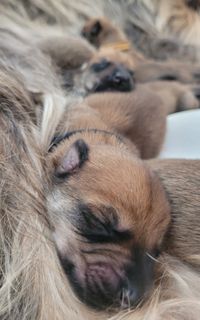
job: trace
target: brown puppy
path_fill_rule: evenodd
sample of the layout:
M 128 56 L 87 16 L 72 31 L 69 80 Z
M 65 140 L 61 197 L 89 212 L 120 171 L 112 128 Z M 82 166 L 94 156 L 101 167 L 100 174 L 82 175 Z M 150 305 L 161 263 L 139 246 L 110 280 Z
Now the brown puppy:
M 67 132 L 61 136 L 57 135 L 53 141 L 50 149 L 48 170 L 50 174 L 52 185 L 48 199 L 48 208 L 54 229 L 54 236 L 61 263 L 74 291 L 83 302 L 97 309 L 126 307 L 130 304 L 134 306 L 147 294 L 152 279 L 153 261 L 148 255 L 156 256 L 157 251 L 161 244 L 169 222 L 169 208 L 162 189 L 146 167 L 138 157 L 134 146 L 127 140 L 117 134 L 113 129 L 103 112 L 92 109 L 86 105 L 80 104 L 69 109 L 59 128 L 59 132 Z M 135 132 L 139 139 L 139 127 Z M 155 146 L 152 142 L 152 151 Z
M 135 173 L 129 160 L 133 161 L 133 155 L 128 156 L 129 148 L 107 131 L 101 132 L 97 129 L 80 130 L 81 118 L 81 107 L 85 117 L 82 123 L 89 125 L 91 119 L 97 128 L 103 126 L 103 122 L 99 121 L 99 117 L 91 118 L 92 111 L 81 105 L 76 107 L 75 115 L 69 113 L 68 126 L 72 132 L 56 139 L 51 149 L 53 153 L 49 155 L 49 165 L 52 182 L 48 202 L 48 208 L 54 228 L 54 237 L 61 262 L 71 284 L 80 299 L 89 305 L 98 309 L 109 305 L 110 309 L 118 307 L 120 302 L 122 307 L 130 306 L 134 302 L 135 293 L 130 294 L 123 282 L 124 267 L 128 263 L 132 271 L 136 271 L 130 260 L 129 244 L 134 240 L 127 231 L 127 227 L 132 220 L 134 227 L 134 239 L 140 234 L 138 227 L 142 221 L 144 209 L 142 207 L 137 221 L 135 214 L 133 220 L 128 208 L 123 204 L 123 197 L 119 196 L 121 186 L 126 194 L 126 203 L 129 203 L 128 192 L 131 187 L 132 173 L 136 182 L 136 171 L 142 177 L 142 171 L 134 163 Z M 149 314 L 154 320 L 166 319 L 173 314 L 172 319 L 179 319 L 180 313 L 183 319 L 187 319 L 189 310 L 184 302 L 192 300 L 194 308 L 191 319 L 197 319 L 198 304 L 195 297 L 198 291 L 198 275 L 190 266 L 198 268 L 199 264 L 198 256 L 199 238 L 198 217 L 195 213 L 199 206 L 197 186 L 199 182 L 198 174 L 193 183 L 193 165 L 199 170 L 199 161 L 180 164 L 180 162 L 164 161 L 156 162 L 152 161 L 148 163 L 160 176 L 169 196 L 172 201 L 172 227 L 165 238 L 164 246 L 167 253 L 179 259 L 174 261 L 172 257 L 165 255 L 161 257 L 157 272 L 158 282 L 156 283 L 155 294 L 143 307 L 123 316 L 126 319 L 142 319 Z M 150 222 L 147 215 L 145 219 L 145 224 L 141 226 L 143 235 L 148 233 Z M 193 228 L 193 238 L 187 240 L 187 231 L 185 231 L 185 223 L 188 229 Z M 194 211 L 190 209 L 191 205 L 191 194 L 194 194 Z M 108 164 L 105 177 L 102 172 L 103 163 Z M 104 290 L 116 297 L 115 301 L 109 299 Z M 120 170 L 120 176 L 114 174 L 115 164 Z M 184 289 L 192 284 L 192 288 L 186 294 Z M 149 240 L 154 238 L 155 229 L 149 236 Z M 140 185 L 147 187 L 147 179 L 143 184 L 140 180 Z M 107 315 L 100 314 L 101 319 L 107 319 Z M 137 212 L 136 207 L 135 197 L 133 212 Z M 132 277 L 135 289 L 138 284 Z M 126 281 L 130 282 L 130 278 L 125 274 Z M 138 263 L 136 251 L 134 261 Z M 158 278 L 165 275 L 161 283 Z M 145 203 L 144 198 L 140 193 L 143 204 Z M 152 257 L 152 252 L 148 252 L 148 256 Z M 144 276 L 142 268 L 139 274 Z M 166 304 L 165 310 L 161 308 Z M 117 153 L 121 149 L 122 154 Z M 137 195 L 139 191 L 137 183 Z M 104 130 L 109 130 L 104 126 Z M 116 226 L 114 221 L 118 221 Z M 188 208 L 185 207 L 188 202 Z
M 95 60 L 107 59 L 109 61 L 114 61 L 123 64 L 125 61 L 125 66 L 131 67 L 137 82 L 145 82 L 159 80 L 175 80 L 187 83 L 199 82 L 200 74 L 200 66 L 188 63 L 182 63 L 178 61 L 171 61 L 157 62 L 152 60 L 148 60 L 133 47 L 125 34 L 123 34 L 121 30 L 114 26 L 111 22 L 104 18 L 90 19 L 83 28 L 82 33 L 86 39 L 100 49 Z M 93 32 L 98 23 L 99 28 Z

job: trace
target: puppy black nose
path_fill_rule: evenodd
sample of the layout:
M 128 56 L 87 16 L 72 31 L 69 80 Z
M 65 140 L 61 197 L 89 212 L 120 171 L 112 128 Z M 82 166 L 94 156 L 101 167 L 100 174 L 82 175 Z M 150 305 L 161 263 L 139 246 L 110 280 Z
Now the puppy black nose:
M 114 87 L 120 91 L 131 91 L 134 87 L 134 82 L 133 77 L 127 69 L 121 67 L 117 67 L 113 72 L 110 78 L 110 80 L 113 84 Z
M 144 299 L 145 299 L 148 294 L 153 282 L 154 266 L 155 262 L 153 258 L 145 252 L 143 253 L 136 250 L 134 257 L 134 264 L 129 265 L 126 270 L 126 283 L 124 284 L 124 288 L 121 293 L 121 305 L 125 308 L 132 306 L 136 306 L 139 303 Z

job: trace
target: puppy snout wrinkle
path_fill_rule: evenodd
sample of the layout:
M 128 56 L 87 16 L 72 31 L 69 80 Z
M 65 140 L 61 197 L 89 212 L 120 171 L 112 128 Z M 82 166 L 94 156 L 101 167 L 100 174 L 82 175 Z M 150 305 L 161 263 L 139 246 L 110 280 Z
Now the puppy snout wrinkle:
M 88 303 L 95 302 L 95 306 L 97 309 L 101 309 L 105 307 L 112 307 L 121 306 L 121 308 L 125 308 L 135 306 L 148 296 L 149 291 L 152 286 L 154 261 L 145 253 L 138 253 L 136 252 L 133 260 L 126 266 L 115 267 L 111 264 L 107 263 L 94 263 L 88 266 L 85 277 L 86 277 L 86 283 L 88 295 Z

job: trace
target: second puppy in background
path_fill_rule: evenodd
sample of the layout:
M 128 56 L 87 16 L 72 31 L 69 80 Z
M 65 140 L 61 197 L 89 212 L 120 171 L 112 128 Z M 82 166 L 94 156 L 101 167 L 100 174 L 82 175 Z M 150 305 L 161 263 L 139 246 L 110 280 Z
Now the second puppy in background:
M 120 62 L 133 71 L 134 71 L 134 75 L 137 82 L 146 82 L 158 80 L 162 80 L 179 81 L 185 83 L 192 83 L 199 82 L 200 76 L 200 65 L 187 62 L 181 62 L 177 60 L 159 61 L 148 59 L 136 50 L 123 31 L 105 18 L 95 18 L 88 21 L 82 29 L 82 34 L 94 47 L 98 48 L 97 57 L 98 60 L 105 58 L 110 61 Z

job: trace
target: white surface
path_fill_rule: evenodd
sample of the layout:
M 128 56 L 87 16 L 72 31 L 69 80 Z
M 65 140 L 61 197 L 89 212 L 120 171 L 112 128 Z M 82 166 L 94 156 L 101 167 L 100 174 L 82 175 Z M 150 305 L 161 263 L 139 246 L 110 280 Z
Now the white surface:
M 167 121 L 167 129 L 165 141 L 161 152 L 158 158 L 175 158 L 196 159 L 200 159 L 200 110 L 189 110 L 191 111 L 186 111 L 173 114 L 168 116 Z

